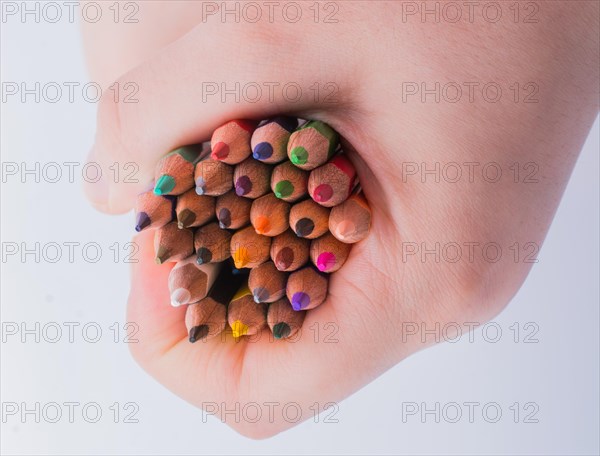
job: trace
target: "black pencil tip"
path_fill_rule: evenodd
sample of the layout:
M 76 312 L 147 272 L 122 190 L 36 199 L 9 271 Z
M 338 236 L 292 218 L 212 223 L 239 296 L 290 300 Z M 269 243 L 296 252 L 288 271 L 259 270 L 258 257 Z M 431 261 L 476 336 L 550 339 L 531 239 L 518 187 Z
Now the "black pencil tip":
M 314 223 L 311 219 L 307 218 L 302 218 L 297 222 L 295 226 L 295 231 L 298 237 L 304 237 L 310 235 L 314 229 Z
M 210 263 L 212 259 L 212 252 L 208 249 L 204 247 L 202 247 L 198 249 L 197 254 L 197 264 L 201 265 L 206 263 Z
M 196 326 L 191 328 L 189 332 L 189 340 L 192 344 L 199 340 L 203 339 L 208 335 L 209 329 L 208 325 L 203 324 L 203 325 Z

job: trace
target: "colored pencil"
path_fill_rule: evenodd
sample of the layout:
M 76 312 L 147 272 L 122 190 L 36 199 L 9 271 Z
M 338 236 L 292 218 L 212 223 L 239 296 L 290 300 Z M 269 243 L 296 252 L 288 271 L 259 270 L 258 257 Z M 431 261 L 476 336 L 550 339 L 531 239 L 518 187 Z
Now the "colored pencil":
M 257 234 L 253 228 L 249 226 L 234 233 L 231 239 L 230 246 L 231 254 L 236 268 L 253 268 L 263 263 L 269 259 L 270 248 L 271 244 L 271 238 Z
M 189 257 L 175 264 L 169 275 L 168 284 L 170 292 L 171 306 L 176 307 L 197 302 L 205 297 L 215 281 L 221 265 L 216 263 L 198 265 L 193 257 Z
M 266 194 L 269 190 L 269 182 L 272 168 L 265 164 L 250 157 L 235 166 L 233 177 L 235 191 L 238 196 L 254 199 Z
M 136 215 L 136 222 L 135 231 L 140 232 L 148 228 L 160 228 L 173 220 L 175 216 L 176 197 L 167 195 L 165 196 L 155 195 L 153 191 L 148 191 L 137 196 L 135 209 Z
M 308 184 L 308 190 L 312 199 L 323 206 L 332 207 L 340 204 L 347 199 L 355 183 L 356 177 L 356 172 L 354 167 L 350 161 L 342 154 L 335 157 L 325 164 L 317 168 L 310 173 Z
M 254 132 L 251 139 L 251 146 L 253 153 L 253 158 L 261 161 L 265 163 L 272 164 L 280 162 L 287 158 L 287 146 L 290 135 L 298 127 L 298 119 L 291 117 L 280 116 L 262 122 Z
M 273 302 L 285 296 L 286 285 L 288 274 L 277 269 L 272 261 L 268 261 L 250 270 L 248 281 L 248 285 L 253 295 L 255 302 Z
M 312 241 L 310 248 L 310 255 L 312 263 L 322 272 L 331 273 L 337 271 L 343 266 L 347 259 L 351 249 L 351 245 L 342 242 L 337 239 L 329 232 L 324 235 Z
M 201 161 L 196 164 L 194 176 L 196 188 L 197 195 L 219 196 L 231 190 L 233 186 L 233 167 L 223 162 L 210 158 Z
M 180 230 L 176 222 L 171 222 L 157 230 L 154 238 L 155 258 L 156 264 L 161 264 L 167 261 L 179 261 L 184 259 L 193 254 L 193 231 L 185 228 Z
M 232 234 L 228 231 L 220 228 L 217 223 L 210 223 L 197 229 L 194 235 L 194 246 L 196 254 L 196 263 L 201 264 L 224 261 L 231 256 L 230 249 L 230 242 Z
M 211 140 L 211 158 L 233 165 L 241 162 L 251 154 L 250 140 L 253 132 L 257 124 L 255 121 L 247 120 L 233 120 L 216 129 L 213 133 Z
M 228 265 L 224 265 L 221 270 L 216 280 L 205 298 L 196 303 L 188 305 L 185 318 L 185 322 L 189 337 L 189 341 L 193 343 L 199 340 L 207 340 L 220 334 L 225 328 L 227 324 L 227 306 L 234 295 L 244 281 L 246 280 L 244 275 L 238 274 L 233 274 L 232 270 Z
M 266 324 L 267 304 L 263 303 L 256 303 L 247 285 L 243 285 L 238 291 L 229 303 L 227 314 L 229 326 L 231 327 L 233 336 L 236 339 L 245 335 L 253 335 L 258 333 Z
M 290 136 L 287 149 L 288 156 L 293 164 L 305 170 L 311 170 L 325 163 L 334 153 L 338 145 L 339 138 L 337 133 L 328 125 L 320 121 L 309 121 L 298 129 Z
M 237 229 L 247 225 L 250 221 L 250 211 L 252 204 L 252 200 L 237 196 L 233 190 L 232 190 L 218 197 L 217 197 L 215 210 L 218 221 L 221 228 L 233 229 Z
M 288 202 L 294 202 L 302 198 L 307 195 L 307 189 L 309 173 L 293 165 L 289 160 L 276 166 L 273 170 L 271 177 L 271 188 L 276 197 Z
M 371 210 L 362 192 L 359 187 L 346 201 L 339 205 L 332 208 L 329 219 L 329 228 L 332 234 L 340 241 L 346 243 L 355 243 L 361 241 L 368 235 L 371 224 Z
M 215 198 L 204 195 L 198 195 L 195 190 L 192 188 L 178 197 L 177 200 L 176 210 L 178 226 L 180 229 L 201 226 L 213 219 L 215 215 Z
M 327 297 L 328 283 L 328 275 L 321 273 L 312 266 L 307 266 L 290 274 L 286 289 L 286 295 L 295 311 L 312 309 L 323 303 Z
M 299 331 L 302 326 L 306 313 L 305 311 L 295 311 L 292 307 L 288 299 L 285 297 L 270 304 L 268 309 L 267 320 L 268 325 L 276 339 L 280 339 L 291 338 Z
M 272 192 L 253 201 L 250 212 L 250 221 L 257 233 L 266 236 L 277 236 L 286 230 L 289 226 L 289 220 L 290 204 L 277 198 Z
M 200 159 L 204 147 L 200 144 L 196 144 L 182 147 L 175 149 L 160 160 L 155 170 L 155 182 L 154 193 L 158 195 L 180 195 L 194 186 L 194 170 L 196 162 Z
M 275 266 L 278 270 L 287 272 L 294 271 L 305 265 L 309 258 L 310 242 L 308 239 L 298 238 L 291 230 L 287 230 L 273 239 L 271 246 L 270 254 Z
M 315 202 L 311 199 L 307 199 L 292 206 L 289 218 L 289 225 L 299 238 L 314 239 L 323 235 L 328 231 L 328 226 L 330 213 L 330 209 L 322 206 Z

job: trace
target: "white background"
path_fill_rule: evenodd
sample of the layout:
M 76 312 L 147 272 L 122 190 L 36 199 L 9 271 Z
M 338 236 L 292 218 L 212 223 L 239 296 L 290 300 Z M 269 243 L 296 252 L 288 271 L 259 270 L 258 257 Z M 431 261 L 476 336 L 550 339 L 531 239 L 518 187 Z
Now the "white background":
M 103 416 L 97 424 L 84 421 L 80 406 L 75 410 L 74 423 L 69 423 L 65 406 L 59 423 L 35 422 L 35 415 L 2 416 L 2 454 L 198 454 L 365 453 L 448 454 L 488 453 L 593 454 L 599 453 L 599 342 L 598 335 L 599 129 L 597 121 L 583 150 L 538 260 L 524 286 L 496 322 L 503 332 L 497 344 L 486 341 L 480 329 L 456 343 L 441 344 L 409 358 L 343 402 L 333 417 L 336 423 L 324 423 L 325 413 L 267 441 L 253 441 L 236 434 L 226 425 L 179 399 L 143 372 L 130 357 L 126 343 L 112 341 L 115 321 L 122 331 L 128 286 L 128 265 L 123 262 L 124 247 L 132 231 L 132 216 L 110 217 L 95 212 L 86 202 L 80 190 L 80 166 L 73 185 L 65 177 L 57 184 L 12 178 L 2 185 L 1 210 L 2 242 L 26 243 L 31 248 L 35 242 L 96 242 L 102 247 L 102 258 L 95 264 L 84 261 L 79 247 L 73 264 L 64 256 L 58 263 L 36 262 L 31 254 L 24 263 L 16 256 L 2 263 L 1 315 L 3 324 L 24 322 L 32 329 L 36 322 L 64 325 L 59 343 L 36 342 L 31 334 L 23 344 L 18 336 L 3 334 L 1 372 L 2 404 L 24 403 L 29 407 L 55 402 L 99 403 Z M 85 102 L 77 89 L 75 102 L 70 104 L 65 94 L 56 104 L 10 96 L 2 105 L 1 153 L 3 162 L 82 162 L 93 139 L 96 104 Z M 2 22 L 2 82 L 39 82 L 87 82 L 77 24 Z M 402 417 L 403 402 L 426 403 L 430 409 L 437 403 L 495 402 L 503 409 L 499 422 L 487 423 L 479 405 L 470 424 L 466 406 L 458 423 L 435 422 L 435 415 Z M 98 343 L 84 342 L 81 329 L 86 322 L 96 322 L 104 332 Z M 124 403 L 137 403 L 136 423 L 124 423 Z M 536 423 L 524 423 L 524 403 L 537 403 Z M 74 343 L 69 342 L 64 322 L 79 322 Z M 537 326 L 536 343 L 523 343 L 524 336 Z M 510 407 L 518 402 L 522 411 L 516 424 Z M 111 405 L 117 402 L 122 412 L 115 424 Z M 117 241 L 121 256 L 116 264 L 111 246 Z M 519 342 L 510 328 L 515 322 L 520 329 Z M 448 418 L 453 418 L 457 410 L 446 408 Z M 55 337 L 49 325 L 47 336 Z M 495 337 L 492 327 L 487 337 Z

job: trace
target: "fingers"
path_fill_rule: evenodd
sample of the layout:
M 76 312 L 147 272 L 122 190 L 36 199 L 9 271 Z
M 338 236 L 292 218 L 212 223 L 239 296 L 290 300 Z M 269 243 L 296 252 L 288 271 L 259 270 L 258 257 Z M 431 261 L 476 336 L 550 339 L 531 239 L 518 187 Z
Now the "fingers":
M 328 47 L 328 39 L 313 44 L 310 31 L 304 30 L 300 37 L 292 27 L 257 28 L 249 24 L 220 24 L 218 37 L 214 26 L 203 24 L 161 51 L 151 59 L 124 75 L 105 92 L 99 104 L 96 139 L 88 159 L 102 170 L 100 181 L 86 184 L 86 194 L 97 208 L 110 213 L 123 213 L 132 207 L 135 196 L 151 187 L 153 168 L 159 157 L 178 146 L 209 139 L 212 131 L 227 120 L 239 118 L 264 118 L 280 112 L 295 113 L 310 111 L 324 111 L 337 107 L 345 95 L 347 84 L 338 78 L 344 64 L 344 74 L 356 74 L 339 56 L 339 51 Z
M 138 342 L 130 346 L 136 359 L 141 354 L 152 357 L 165 351 L 187 337 L 186 329 L 184 323 L 185 308 L 176 308 L 171 306 L 167 283 L 172 264 L 157 265 L 154 260 L 154 254 L 153 243 L 154 231 L 140 233 L 134 239 L 134 243 L 139 249 L 132 268 L 132 281 L 129 299 L 128 320 L 137 329 L 136 338 Z

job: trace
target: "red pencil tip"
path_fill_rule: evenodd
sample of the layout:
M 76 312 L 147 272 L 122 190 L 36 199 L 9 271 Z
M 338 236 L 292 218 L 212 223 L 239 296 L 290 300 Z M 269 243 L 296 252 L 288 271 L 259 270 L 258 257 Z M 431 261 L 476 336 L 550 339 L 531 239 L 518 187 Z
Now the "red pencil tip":
M 222 160 L 226 158 L 229 154 L 229 146 L 223 142 L 219 142 L 212 148 L 211 157 L 214 159 L 218 160 Z
M 326 202 L 331 199 L 333 195 L 333 191 L 332 187 L 328 184 L 322 184 L 317 186 L 313 193 L 313 199 L 317 202 Z

